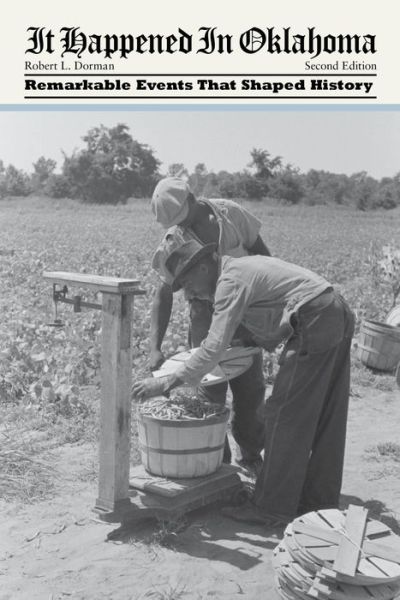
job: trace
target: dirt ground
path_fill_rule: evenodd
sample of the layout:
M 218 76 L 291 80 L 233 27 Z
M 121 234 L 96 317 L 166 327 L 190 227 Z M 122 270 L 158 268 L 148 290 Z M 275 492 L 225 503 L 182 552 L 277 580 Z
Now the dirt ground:
M 91 446 L 71 445 L 57 450 L 56 461 L 59 473 L 56 496 L 50 500 L 27 506 L 1 505 L 0 542 L 0 600 L 68 600 L 89 600 L 93 599 L 134 600 L 148 599 L 163 600 L 244 599 L 275 599 L 273 572 L 271 564 L 272 551 L 281 536 L 282 531 L 268 532 L 257 526 L 238 524 L 222 516 L 218 507 L 206 508 L 193 512 L 174 527 L 167 529 L 152 521 L 123 530 L 114 525 L 100 523 L 92 509 L 97 493 L 95 470 L 97 448 Z M 373 514 L 400 534 L 400 457 L 395 451 L 400 441 L 400 393 L 361 389 L 353 390 L 348 427 L 348 438 L 342 501 L 343 507 L 351 503 L 365 504 Z

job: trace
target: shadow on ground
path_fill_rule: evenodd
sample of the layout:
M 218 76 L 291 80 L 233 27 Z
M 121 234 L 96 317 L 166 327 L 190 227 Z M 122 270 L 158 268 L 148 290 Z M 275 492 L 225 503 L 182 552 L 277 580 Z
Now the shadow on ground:
M 342 495 L 340 501 L 340 507 L 342 510 L 347 508 L 351 504 L 359 505 L 368 509 L 370 518 L 379 520 L 393 530 L 396 534 L 400 535 L 400 522 L 393 516 L 394 512 L 383 503 L 380 500 L 372 499 L 365 501 L 358 497 L 350 495 Z
M 193 511 L 177 521 L 162 522 L 154 519 L 140 522 L 125 524 L 109 533 L 107 540 L 127 544 L 141 543 L 156 544 L 193 557 L 226 562 L 242 570 L 247 570 L 264 562 L 283 536 L 283 528 L 277 529 L 264 529 L 259 525 L 253 525 L 234 521 L 222 515 L 218 507 L 208 507 Z
M 271 530 L 258 525 L 253 525 L 234 521 L 222 515 L 218 506 L 198 508 L 175 521 L 159 521 L 147 518 L 124 524 L 110 532 L 107 537 L 107 541 L 124 544 L 142 543 L 167 548 L 176 552 L 197 558 L 218 561 L 227 563 L 241 570 L 246 571 L 270 559 L 272 551 L 283 536 L 283 528 Z M 361 505 L 368 509 L 370 517 L 381 521 L 396 533 L 400 535 L 400 522 L 395 518 L 392 510 L 379 500 L 371 499 L 365 501 L 355 495 L 341 495 L 340 509 L 345 510 L 350 504 Z

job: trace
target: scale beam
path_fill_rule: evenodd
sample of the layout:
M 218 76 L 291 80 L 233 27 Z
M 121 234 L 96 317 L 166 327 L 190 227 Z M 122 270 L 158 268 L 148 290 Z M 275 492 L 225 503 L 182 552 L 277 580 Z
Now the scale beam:
M 44 272 L 42 277 L 54 283 L 72 285 L 91 288 L 99 292 L 104 292 L 121 294 L 130 292 L 134 294 L 142 294 L 146 292 L 139 289 L 140 280 L 132 279 L 94 275 L 90 274 L 75 273 L 69 272 L 55 271 L 53 272 Z

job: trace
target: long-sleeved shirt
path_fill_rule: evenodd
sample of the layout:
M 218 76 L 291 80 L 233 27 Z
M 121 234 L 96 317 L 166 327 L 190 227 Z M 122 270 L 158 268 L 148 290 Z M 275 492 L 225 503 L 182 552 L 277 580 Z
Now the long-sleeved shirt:
M 213 317 L 207 337 L 191 358 L 177 370 L 176 374 L 182 381 L 196 387 L 203 376 L 209 372 L 216 366 L 232 339 L 239 325 L 245 328 L 254 345 L 259 346 L 271 351 L 293 332 L 289 319 L 301 306 L 315 298 L 332 286 L 325 279 L 309 270 L 276 258 L 256 255 L 237 258 L 223 256 L 220 265 L 220 274 L 216 285 Z

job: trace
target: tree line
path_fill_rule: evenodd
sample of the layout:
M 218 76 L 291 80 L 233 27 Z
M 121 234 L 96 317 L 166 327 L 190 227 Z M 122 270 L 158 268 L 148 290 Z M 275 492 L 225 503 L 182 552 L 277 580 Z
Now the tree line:
M 42 156 L 33 165 L 33 171 L 29 174 L 11 165 L 6 166 L 0 159 L 0 198 L 41 194 L 53 198 L 73 198 L 85 203 L 126 203 L 129 198 L 149 197 L 159 179 L 166 175 L 186 176 L 195 195 L 199 196 L 260 201 L 271 198 L 287 204 L 306 204 L 311 205 L 328 204 L 353 206 L 361 210 L 381 208 L 390 209 L 400 205 L 400 172 L 393 177 L 387 177 L 377 180 L 364 171 L 349 175 L 332 173 L 328 171 L 312 169 L 305 173 L 290 164 L 285 164 L 281 156 L 272 156 L 266 149 L 252 148 L 249 162 L 243 170 L 235 172 L 221 171 L 217 172 L 209 171 L 204 163 L 198 163 L 192 172 L 188 172 L 183 163 L 175 163 L 169 166 L 166 173 L 160 173 L 160 162 L 150 147 L 135 140 L 126 125 L 119 124 L 109 129 L 103 125 L 90 129 L 82 139 L 85 146 L 69 155 L 64 152 L 61 172 L 56 173 L 57 161 Z

